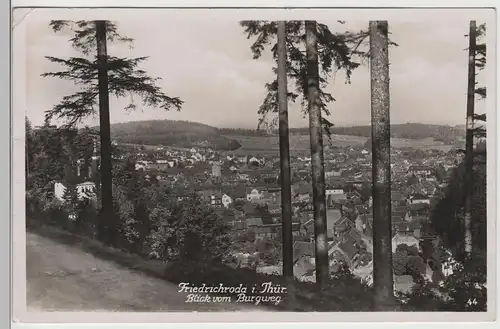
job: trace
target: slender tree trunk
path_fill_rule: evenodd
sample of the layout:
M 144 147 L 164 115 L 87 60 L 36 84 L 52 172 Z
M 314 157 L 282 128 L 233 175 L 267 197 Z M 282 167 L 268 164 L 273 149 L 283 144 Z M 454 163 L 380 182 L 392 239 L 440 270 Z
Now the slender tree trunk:
M 329 275 L 326 210 L 325 187 L 324 162 L 323 145 L 323 138 L 321 122 L 322 118 L 321 109 L 319 103 L 319 78 L 316 21 L 305 21 L 306 35 L 307 78 L 308 80 L 308 105 L 310 134 L 311 156 L 313 196 L 314 215 L 315 241 L 316 281 L 320 286 L 328 281 Z
M 372 184 L 373 206 L 373 279 L 375 292 L 374 305 L 377 310 L 390 311 L 394 303 L 393 286 L 392 245 L 391 210 L 391 178 L 390 155 L 390 113 L 389 75 L 388 40 L 388 21 L 370 21 L 369 26 L 370 39 L 371 97 L 372 154 Z
M 469 42 L 468 76 L 466 124 L 466 143 L 465 166 L 465 180 L 464 189 L 465 193 L 464 236 L 464 248 L 465 256 L 468 257 L 472 252 L 472 212 L 473 180 L 473 145 L 474 117 L 475 95 L 475 59 L 476 37 L 476 21 L 470 21 Z
M 282 230 L 283 252 L 283 276 L 293 278 L 293 247 L 292 224 L 292 210 L 291 187 L 290 159 L 289 150 L 289 135 L 287 97 L 287 86 L 286 63 L 287 56 L 286 49 L 286 21 L 278 21 L 278 90 L 279 112 L 279 132 L 280 154 L 281 205 L 282 207 Z
M 100 162 L 101 168 L 100 172 L 101 178 L 101 200 L 102 204 L 99 222 L 99 238 L 111 244 L 116 242 L 116 231 L 114 220 L 112 185 L 111 141 L 110 130 L 110 118 L 109 95 L 108 84 L 107 61 L 107 48 L 106 21 L 96 21 L 97 58 L 98 60 L 98 79 L 99 101 L 100 137 Z

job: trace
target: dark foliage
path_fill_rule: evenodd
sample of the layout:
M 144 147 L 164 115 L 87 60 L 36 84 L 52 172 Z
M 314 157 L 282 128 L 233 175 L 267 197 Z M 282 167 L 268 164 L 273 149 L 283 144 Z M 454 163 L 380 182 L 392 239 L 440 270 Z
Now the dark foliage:
M 159 145 L 184 148 L 197 147 L 207 147 L 219 150 L 236 150 L 242 146 L 235 140 L 222 135 L 218 129 L 210 126 L 198 123 L 185 121 L 161 120 L 153 120 L 149 121 L 134 121 L 123 123 L 111 124 L 111 134 L 114 140 L 120 143 L 143 145 Z
M 174 195 L 167 194 L 158 186 L 146 180 L 143 172 L 135 170 L 135 159 L 131 157 L 114 163 L 113 180 L 114 205 L 119 221 L 118 225 L 119 239 L 117 247 L 145 256 L 167 260 L 178 257 L 215 261 L 221 261 L 227 252 L 229 244 L 228 228 L 219 213 L 207 207 L 195 194 L 179 202 Z M 83 129 L 79 131 L 72 129 L 56 129 L 42 128 L 27 131 L 28 152 L 27 157 L 35 160 L 29 162 L 27 181 L 27 213 L 29 225 L 33 220 L 54 224 L 62 228 L 92 237 L 96 234 L 97 215 L 99 211 L 98 205 L 90 199 L 79 199 L 74 183 L 74 159 L 92 155 L 93 135 L 89 133 L 90 129 Z M 54 198 L 54 184 L 57 180 L 67 185 L 63 202 Z M 60 173 L 54 172 L 54 168 L 60 168 Z M 76 141 L 84 141 L 81 145 Z M 49 158 L 45 154 L 54 155 Z M 28 120 L 25 125 L 30 126 Z
M 394 254 L 393 255 L 393 264 L 394 274 L 399 276 L 402 275 L 408 275 L 412 276 L 415 282 L 419 281 L 425 273 L 426 269 L 426 265 L 423 258 L 421 256 L 417 247 L 415 246 L 409 246 L 405 244 L 398 245 Z
M 454 169 L 452 174 L 443 199 L 439 202 L 433 210 L 431 216 L 431 221 L 433 228 L 442 239 L 443 244 L 446 248 L 450 248 L 457 259 L 462 260 L 463 244 L 463 222 L 464 188 L 463 179 L 465 172 L 464 162 Z M 473 249 L 479 251 L 480 256 L 485 262 L 486 244 L 486 170 L 486 166 L 485 155 L 477 154 L 474 159 L 473 174 L 473 207 L 472 211 Z
M 346 82 L 349 83 L 351 75 L 354 69 L 361 65 L 355 58 L 367 57 L 366 53 L 359 50 L 361 45 L 366 42 L 368 36 L 367 32 L 353 33 L 349 32 L 341 33 L 332 33 L 327 25 L 318 23 L 318 52 L 320 71 L 319 105 L 321 109 L 327 117 L 331 114 L 327 105 L 335 100 L 331 94 L 324 91 L 330 77 L 338 71 L 345 71 L 347 78 Z M 293 102 L 300 98 L 304 113 L 307 113 L 307 91 L 308 85 L 307 78 L 305 46 L 305 28 L 304 21 L 286 21 L 287 74 L 294 87 L 294 91 L 288 93 L 289 100 Z M 272 21 L 243 21 L 239 23 L 243 28 L 248 39 L 254 38 L 254 41 L 250 47 L 255 59 L 260 58 L 267 47 L 270 50 L 275 61 L 277 60 L 277 23 Z M 267 94 L 262 104 L 258 110 L 260 116 L 258 128 L 269 123 L 267 119 L 268 113 L 278 113 L 278 101 L 277 96 L 278 84 L 277 79 L 265 84 Z M 324 117 L 322 123 L 327 133 L 333 124 Z M 273 127 L 276 123 L 277 117 L 270 120 Z M 277 68 L 273 66 L 273 72 L 277 75 Z

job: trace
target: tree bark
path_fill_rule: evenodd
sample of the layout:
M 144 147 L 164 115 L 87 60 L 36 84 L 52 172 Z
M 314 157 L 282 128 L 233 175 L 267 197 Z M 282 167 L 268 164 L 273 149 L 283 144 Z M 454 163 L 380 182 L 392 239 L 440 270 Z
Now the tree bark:
M 279 21 L 277 34 L 278 42 L 278 91 L 279 113 L 279 132 L 280 154 L 280 171 L 281 193 L 282 219 L 283 262 L 283 276 L 293 278 L 293 246 L 292 223 L 291 175 L 290 170 L 289 140 L 288 109 L 286 62 L 287 57 L 286 44 L 286 21 Z
M 114 244 L 116 241 L 116 230 L 114 218 L 113 204 L 112 183 L 111 143 L 110 124 L 110 112 L 108 83 L 107 60 L 107 48 L 106 21 L 96 21 L 97 58 L 98 62 L 98 79 L 99 101 L 100 137 L 100 164 L 101 168 L 100 172 L 101 180 L 101 200 L 102 204 L 99 222 L 99 238 L 107 243 Z
M 371 97 L 372 154 L 372 184 L 373 206 L 373 280 L 375 292 L 374 305 L 377 310 L 384 311 L 390 311 L 394 303 L 393 286 L 392 243 L 391 212 L 391 179 L 390 156 L 390 105 L 389 82 L 388 33 L 388 21 L 370 21 L 369 26 L 370 39 Z
M 472 253 L 472 212 L 473 182 L 473 167 L 474 119 L 475 95 L 475 59 L 476 37 L 476 21 L 470 21 L 469 42 L 468 76 L 467 104 L 466 121 L 466 143 L 465 166 L 465 179 L 464 186 L 465 190 L 464 225 L 464 256 L 467 257 Z
M 322 119 L 321 109 L 319 103 L 319 78 L 316 21 L 305 21 L 306 35 L 307 78 L 308 80 L 308 106 L 310 133 L 311 157 L 314 215 L 315 241 L 316 281 L 320 286 L 327 282 L 329 277 L 326 207 L 325 192 L 324 158 L 323 149 L 323 136 L 321 123 Z

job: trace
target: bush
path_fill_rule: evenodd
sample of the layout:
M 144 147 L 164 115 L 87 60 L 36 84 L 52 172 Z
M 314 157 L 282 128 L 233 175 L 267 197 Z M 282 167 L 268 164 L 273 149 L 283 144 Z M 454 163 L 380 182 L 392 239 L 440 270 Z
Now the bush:
M 393 254 L 393 267 L 395 275 L 404 275 L 406 271 L 406 266 L 408 259 L 407 255 L 400 251 L 398 251 Z
M 156 195 L 168 203 L 158 203 L 150 211 L 151 230 L 146 240 L 152 257 L 164 260 L 175 260 L 180 259 L 191 260 L 222 261 L 228 252 L 230 244 L 229 229 L 218 212 L 204 204 L 200 198 L 194 194 L 180 202 L 175 202 L 167 197 L 160 194 Z
M 487 289 L 485 285 L 486 279 L 486 274 L 485 269 L 481 267 L 482 261 L 477 257 L 473 257 L 464 263 L 458 262 L 450 258 L 445 262 L 445 266 L 454 273 L 445 278 L 437 284 L 426 281 L 416 286 L 411 293 L 401 296 L 406 302 L 405 310 L 416 311 L 436 311 L 459 312 L 483 312 L 487 310 Z
M 278 239 L 266 239 L 259 240 L 256 244 L 257 249 L 259 256 L 259 260 L 268 265 L 278 265 L 282 260 L 282 242 Z
M 426 270 L 426 263 L 419 254 L 418 248 L 414 246 L 409 246 L 405 244 L 401 244 L 397 246 L 396 251 L 393 255 L 393 269 L 395 275 L 411 275 L 415 282 L 419 281 L 421 277 L 425 274 Z

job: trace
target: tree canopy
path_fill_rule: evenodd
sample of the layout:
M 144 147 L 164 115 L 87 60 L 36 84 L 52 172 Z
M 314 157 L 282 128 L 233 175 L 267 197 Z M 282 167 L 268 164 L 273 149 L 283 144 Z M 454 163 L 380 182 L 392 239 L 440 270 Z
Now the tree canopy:
M 367 56 L 366 52 L 357 49 L 366 41 L 368 36 L 368 32 L 353 33 L 349 32 L 341 33 L 332 33 L 327 25 L 318 23 L 318 52 L 320 71 L 319 101 L 321 110 L 328 116 L 330 112 L 327 105 L 335 100 L 331 94 L 324 91 L 332 74 L 340 70 L 345 71 L 348 83 L 354 69 L 361 64 L 353 58 Z M 287 21 L 286 28 L 287 65 L 287 73 L 294 86 L 294 92 L 288 92 L 288 98 L 293 102 L 300 98 L 302 108 L 307 112 L 307 91 L 308 83 L 307 78 L 305 46 L 305 26 L 304 21 Z M 277 61 L 277 22 L 271 21 L 243 21 L 239 23 L 243 28 L 248 39 L 254 38 L 254 42 L 250 46 L 254 59 L 260 58 L 266 48 L 270 49 L 274 60 Z M 258 111 L 259 116 L 259 127 L 266 122 L 268 113 L 278 113 L 278 82 L 276 77 L 273 81 L 265 84 L 267 94 Z M 327 128 L 334 126 L 331 122 L 324 118 L 322 124 Z M 277 66 L 272 67 L 273 74 L 277 75 Z
M 52 109 L 46 110 L 46 120 L 50 122 L 54 118 L 67 120 L 67 125 L 72 126 L 89 116 L 97 113 L 99 92 L 97 83 L 98 67 L 96 48 L 96 26 L 94 21 L 64 21 L 59 20 L 50 22 L 50 26 L 55 33 L 66 29 L 70 30 L 73 34 L 69 41 L 73 48 L 81 53 L 83 57 L 62 58 L 50 56 L 45 57 L 50 61 L 61 65 L 64 69 L 60 71 L 43 73 L 42 77 L 52 77 L 70 81 L 79 86 L 80 90 L 70 95 L 64 96 L 59 104 L 55 105 Z M 169 110 L 173 109 L 180 110 L 183 103 L 178 97 L 171 97 L 166 95 L 156 83 L 161 79 L 151 77 L 143 70 L 138 68 L 148 57 L 123 58 L 108 56 L 107 62 L 109 91 L 111 95 L 120 98 L 129 95 L 138 95 L 142 100 L 143 105 Z M 132 44 L 133 39 L 119 35 L 116 23 L 106 21 L 107 41 Z M 132 98 L 125 110 L 131 110 L 137 107 Z

